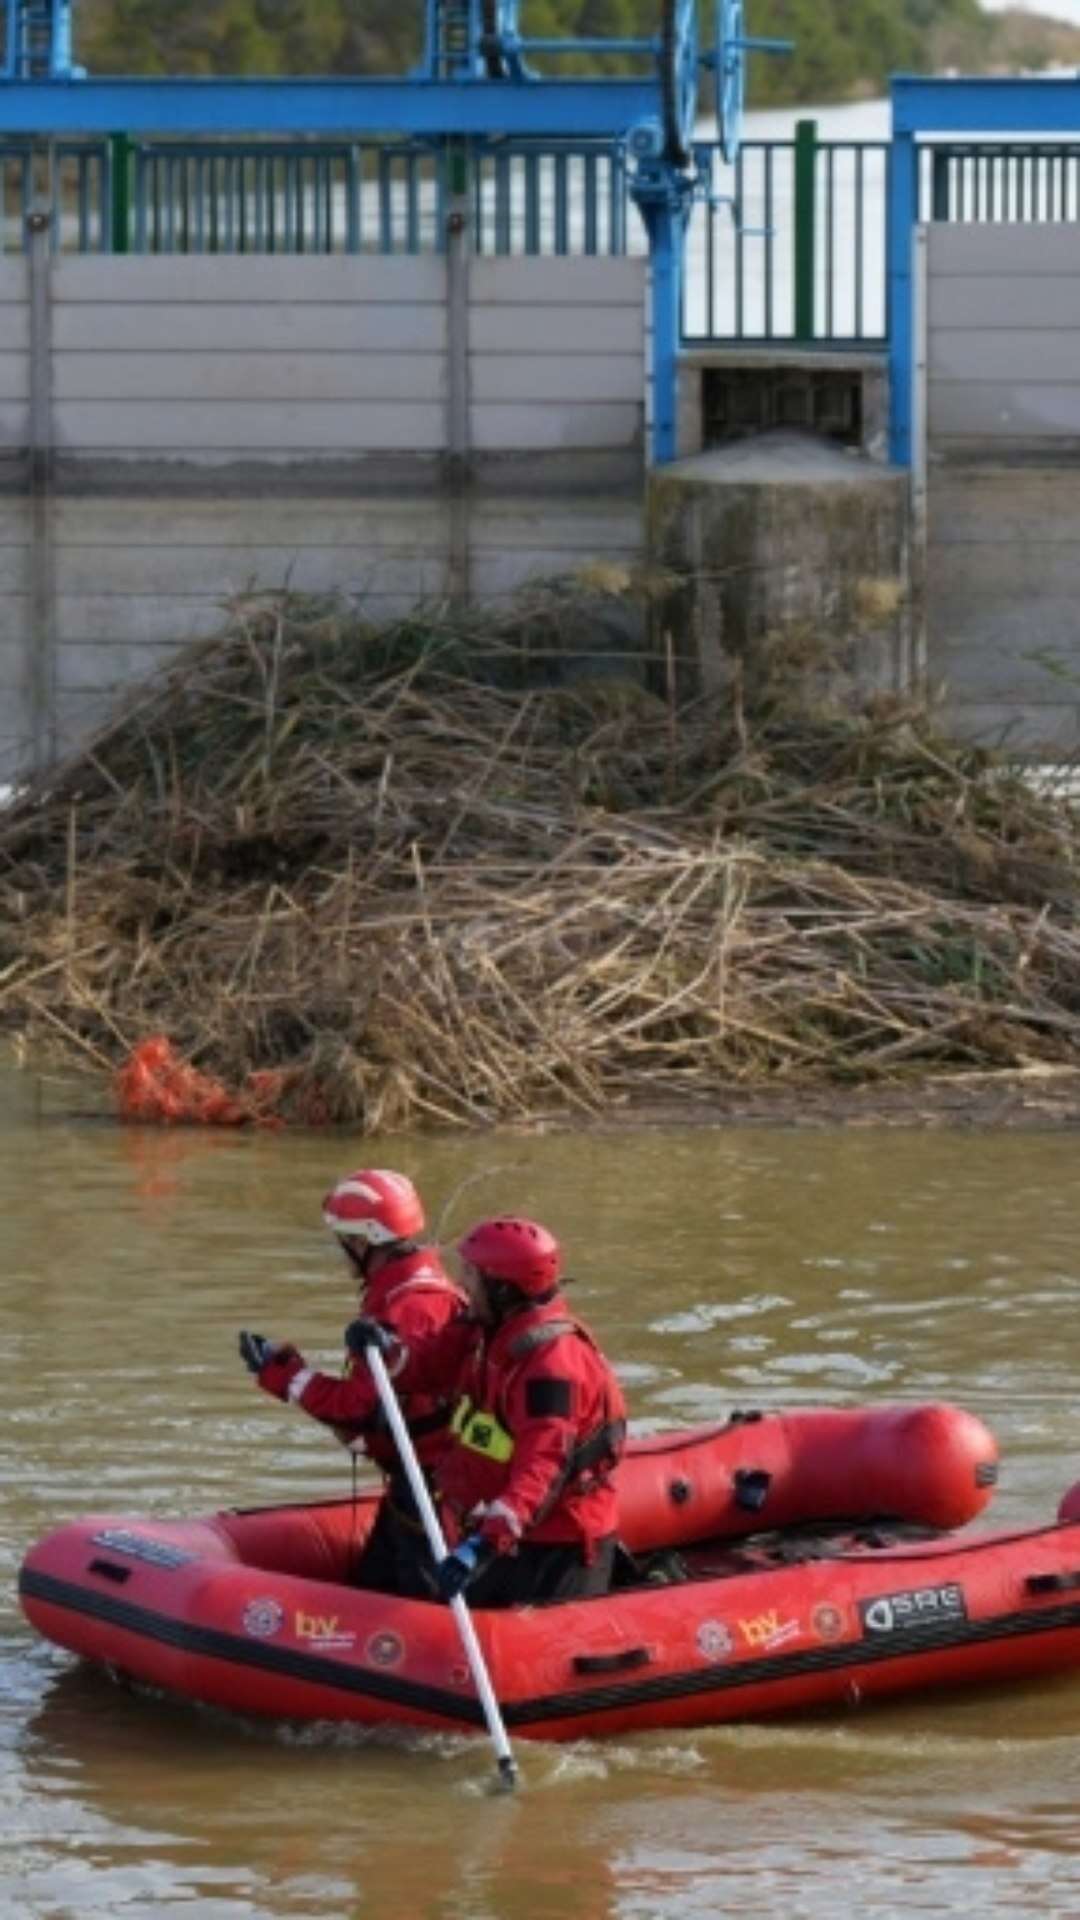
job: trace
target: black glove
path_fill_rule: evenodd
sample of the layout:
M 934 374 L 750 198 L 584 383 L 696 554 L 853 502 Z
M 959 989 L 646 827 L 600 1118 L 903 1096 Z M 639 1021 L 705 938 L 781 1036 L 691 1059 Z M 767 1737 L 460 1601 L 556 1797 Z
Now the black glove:
M 436 1569 L 436 1584 L 440 1597 L 448 1603 L 455 1598 L 478 1576 L 494 1557 L 494 1549 L 478 1535 L 471 1535 L 463 1541 L 439 1563 Z
M 275 1343 L 258 1333 L 243 1331 L 239 1334 L 238 1343 L 240 1357 L 251 1373 L 257 1376 L 264 1368 L 277 1349 Z
M 369 1346 L 375 1346 L 384 1357 L 396 1349 L 398 1343 L 394 1335 L 373 1318 L 361 1315 L 349 1323 L 345 1330 L 344 1338 L 347 1351 L 354 1357 L 362 1358 Z

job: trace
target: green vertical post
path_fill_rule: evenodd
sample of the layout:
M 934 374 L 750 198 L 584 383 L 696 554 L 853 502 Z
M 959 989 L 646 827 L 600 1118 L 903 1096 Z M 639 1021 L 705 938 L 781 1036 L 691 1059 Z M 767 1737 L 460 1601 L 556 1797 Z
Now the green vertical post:
M 111 251 L 115 254 L 127 254 L 130 249 L 131 221 L 131 192 L 133 143 L 129 135 L 121 133 L 109 136 L 111 228 Z
M 466 141 L 462 139 L 455 139 L 448 142 L 447 152 L 448 162 L 448 184 L 449 192 L 452 197 L 467 197 L 469 190 L 469 149 Z
M 795 129 L 794 182 L 795 217 L 794 222 L 794 319 L 795 341 L 800 344 L 812 344 L 815 337 L 816 246 L 817 236 L 816 188 L 818 128 L 815 120 L 799 120 Z

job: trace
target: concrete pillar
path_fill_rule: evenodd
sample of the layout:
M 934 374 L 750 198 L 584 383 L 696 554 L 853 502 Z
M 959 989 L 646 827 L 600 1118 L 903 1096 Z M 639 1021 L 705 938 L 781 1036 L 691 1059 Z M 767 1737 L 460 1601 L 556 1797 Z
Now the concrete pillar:
M 780 433 L 754 438 L 653 471 L 649 478 L 647 516 L 649 558 L 659 577 L 652 641 L 652 655 L 674 659 L 681 692 L 722 689 L 737 670 L 748 689 L 765 674 L 801 678 L 816 696 L 842 698 L 853 691 L 910 691 L 913 682 L 909 579 L 908 476 L 810 436 Z

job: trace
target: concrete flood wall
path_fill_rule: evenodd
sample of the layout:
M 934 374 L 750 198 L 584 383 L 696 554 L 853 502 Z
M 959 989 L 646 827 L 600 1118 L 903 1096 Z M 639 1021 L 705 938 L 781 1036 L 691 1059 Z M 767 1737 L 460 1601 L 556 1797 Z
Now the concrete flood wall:
M 932 226 L 925 231 L 925 378 L 920 397 L 924 443 L 926 619 L 927 668 L 932 683 L 944 689 L 950 727 L 967 737 L 1038 755 L 1060 756 L 1080 749 L 1080 253 L 1075 225 L 1025 225 Z
M 382 615 L 443 595 L 497 598 L 532 576 L 566 572 L 598 558 L 623 565 L 641 552 L 646 273 L 641 260 L 390 258 L 51 258 L 44 249 L 0 264 L 0 783 L 53 758 L 101 721 L 121 689 L 190 640 L 220 629 L 229 596 L 260 588 L 346 591 Z
M 100 721 L 123 688 L 190 640 L 218 630 L 230 596 L 264 588 L 346 591 L 385 615 L 432 596 L 499 597 L 530 577 L 637 558 L 644 546 L 645 263 L 639 259 L 327 258 L 52 258 L 43 232 L 25 257 L 0 261 L 0 784 L 51 760 Z M 924 666 L 955 732 L 1056 756 L 1080 747 L 1080 263 L 1073 225 L 926 228 L 914 557 L 909 575 L 906 479 L 857 449 L 837 453 L 813 438 L 769 435 L 686 461 L 652 479 L 651 557 L 680 576 L 670 603 L 659 608 L 660 640 L 681 635 L 684 664 L 708 685 L 778 630 L 815 627 L 837 638 L 830 666 L 839 685 L 907 688 Z M 910 619 L 912 579 L 925 616 L 925 654 Z

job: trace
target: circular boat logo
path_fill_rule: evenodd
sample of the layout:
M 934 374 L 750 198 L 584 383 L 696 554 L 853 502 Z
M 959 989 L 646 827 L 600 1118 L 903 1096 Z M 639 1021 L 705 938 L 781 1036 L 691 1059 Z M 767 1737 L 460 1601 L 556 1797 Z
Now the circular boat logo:
M 274 1598 L 260 1598 L 248 1602 L 242 1617 L 243 1630 L 249 1635 L 260 1639 L 271 1637 L 280 1630 L 284 1622 L 284 1610 Z
M 722 1660 L 733 1652 L 733 1639 L 730 1631 L 724 1623 L 714 1620 L 707 1620 L 698 1626 L 696 1638 L 698 1648 L 703 1657 L 709 1660 Z
M 814 1630 L 823 1642 L 833 1642 L 843 1637 L 845 1630 L 844 1614 L 836 1605 L 824 1603 L 817 1606 L 812 1613 L 811 1622 Z
M 400 1637 L 393 1631 L 383 1630 L 371 1636 L 366 1647 L 366 1655 L 371 1664 L 381 1668 L 386 1668 L 398 1665 L 404 1657 L 404 1645 Z

